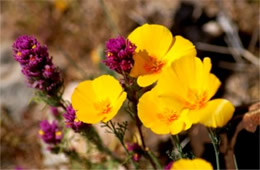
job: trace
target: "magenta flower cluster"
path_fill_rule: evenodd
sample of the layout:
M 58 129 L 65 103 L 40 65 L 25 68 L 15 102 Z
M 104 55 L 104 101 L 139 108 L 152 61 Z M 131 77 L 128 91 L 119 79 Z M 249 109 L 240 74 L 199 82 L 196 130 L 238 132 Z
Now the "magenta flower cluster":
M 123 37 L 116 37 L 118 38 L 108 40 L 106 43 L 106 60 L 103 61 L 109 68 L 121 74 L 125 72 L 126 73 L 130 73 L 131 70 L 134 64 L 133 55 L 135 51 L 136 47 L 136 46 L 127 39 L 126 39 Z
M 46 46 L 42 46 L 34 37 L 30 36 L 19 36 L 13 45 L 13 49 L 14 55 L 15 60 L 19 62 L 22 68 L 22 72 L 25 76 L 29 87 L 35 88 L 47 93 L 48 94 L 55 94 L 59 88 L 62 84 L 60 73 L 57 67 L 55 67 L 52 61 L 52 59 L 49 55 L 48 50 Z
M 40 126 L 39 135 L 45 143 L 50 144 L 55 144 L 53 145 L 60 143 L 63 137 L 63 133 L 62 132 L 58 126 L 57 122 L 55 121 L 54 121 L 51 123 L 50 124 L 47 120 L 43 120 L 42 122 L 41 120 Z
M 75 110 L 73 109 L 72 105 L 69 105 L 66 109 L 66 113 L 63 114 L 63 115 L 65 119 L 66 127 L 72 128 L 75 132 L 78 132 L 83 128 L 88 126 L 89 125 L 80 121 L 76 118 Z

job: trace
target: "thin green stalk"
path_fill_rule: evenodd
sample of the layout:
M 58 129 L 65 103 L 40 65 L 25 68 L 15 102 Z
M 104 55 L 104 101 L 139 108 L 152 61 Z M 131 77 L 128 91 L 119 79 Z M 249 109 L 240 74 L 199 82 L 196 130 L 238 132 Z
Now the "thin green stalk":
M 117 131 L 117 130 L 114 125 L 112 121 L 111 120 L 107 123 L 109 123 L 112 125 L 110 127 L 109 124 L 107 124 L 107 127 L 110 128 L 112 127 L 112 129 L 111 129 L 114 134 L 119 140 L 125 151 L 128 156 L 132 156 L 131 155 L 127 149 L 125 144 L 124 141 L 123 136 L 120 136 Z M 134 165 L 135 169 L 138 169 L 138 166 L 136 162 L 134 162 L 131 158 L 130 160 L 133 165 Z
M 233 152 L 233 157 L 235 168 L 237 170 L 238 170 L 238 167 L 235 154 Z
M 85 128 L 85 131 L 83 133 L 83 134 L 89 141 L 95 145 L 96 145 L 97 149 L 102 152 L 104 152 L 110 156 L 116 161 L 120 163 L 121 161 L 121 159 L 120 159 L 104 145 L 104 144 L 96 130 L 93 126 L 92 126 Z
M 117 28 L 110 15 L 109 14 L 109 13 L 105 4 L 103 0 L 99 0 L 99 2 L 103 10 L 108 21 L 110 26 L 112 29 L 114 33 L 114 35 L 117 35 L 119 32 Z
M 150 150 L 149 152 L 145 149 L 147 149 L 146 146 L 143 134 L 141 129 L 142 123 L 137 115 L 137 101 L 138 101 L 134 95 L 134 99 L 135 100 L 131 101 L 133 105 L 132 110 L 134 112 L 136 125 L 141 139 L 142 145 L 143 150 L 146 156 L 146 157 L 149 161 L 155 170 L 156 169 L 161 167 L 161 166 L 159 162 L 156 157 L 151 155 L 152 152 Z
M 213 145 L 215 153 L 216 160 L 217 170 L 218 170 L 220 169 L 219 156 L 218 148 L 219 142 L 217 137 L 214 131 L 210 128 L 208 128 L 209 136 Z
M 148 157 L 147 157 L 154 169 L 156 169 L 162 166 L 160 164 L 159 162 L 155 156 L 152 156 L 151 151 L 147 151 L 146 149 L 146 145 L 144 139 L 141 128 L 141 124 L 142 125 L 138 117 L 136 115 L 136 123 L 138 130 L 139 133 L 141 138 L 143 150 L 146 152 Z M 159 164 L 159 166 L 156 165 Z
M 174 146 L 174 150 L 176 148 L 178 151 L 178 159 L 183 158 L 183 153 L 182 148 L 180 144 L 178 135 L 171 135 L 172 142 Z
M 155 164 L 158 169 L 163 169 L 163 168 L 157 158 L 153 153 L 153 151 L 152 153 L 149 149 L 147 152 L 149 156 Z M 156 169 L 156 168 L 155 167 L 155 169 Z

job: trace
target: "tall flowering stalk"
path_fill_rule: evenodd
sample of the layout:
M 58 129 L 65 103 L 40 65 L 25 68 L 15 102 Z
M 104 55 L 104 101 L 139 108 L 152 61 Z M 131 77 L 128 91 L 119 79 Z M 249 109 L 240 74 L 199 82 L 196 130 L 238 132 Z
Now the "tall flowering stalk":
M 43 101 L 47 104 L 52 106 L 51 111 L 53 115 L 57 121 L 49 122 L 45 120 L 40 123 L 40 129 L 38 134 L 42 140 L 46 143 L 50 145 L 50 149 L 55 152 L 63 151 L 67 155 L 70 157 L 73 156 L 75 158 L 75 152 L 67 148 L 63 148 L 63 146 L 58 146 L 61 141 L 65 135 L 64 134 L 62 128 L 58 126 L 58 122 L 61 125 L 64 120 L 67 128 L 72 128 L 76 132 L 80 133 L 95 145 L 96 145 L 99 150 L 106 153 L 112 157 L 117 161 L 121 160 L 115 156 L 103 143 L 99 135 L 96 131 L 94 127 L 79 120 L 78 120 L 74 110 L 71 105 L 66 102 L 62 99 L 62 93 L 61 88 L 63 84 L 62 78 L 59 69 L 53 64 L 52 59 L 49 55 L 48 51 L 47 46 L 43 46 L 32 36 L 23 35 L 17 38 L 13 45 L 13 49 L 14 55 L 15 60 L 19 62 L 22 68 L 22 72 L 25 76 L 28 86 L 37 90 L 36 99 Z M 59 113 L 58 107 L 62 107 L 65 112 L 62 117 Z
M 22 73 L 25 75 L 28 86 L 39 90 L 49 95 L 54 95 L 58 93 L 58 91 L 62 84 L 62 81 L 60 73 L 57 67 L 53 65 L 52 59 L 49 55 L 48 50 L 46 46 L 42 46 L 33 36 L 21 36 L 17 38 L 17 39 L 13 45 L 13 49 L 14 55 L 15 60 L 19 62 L 22 68 Z

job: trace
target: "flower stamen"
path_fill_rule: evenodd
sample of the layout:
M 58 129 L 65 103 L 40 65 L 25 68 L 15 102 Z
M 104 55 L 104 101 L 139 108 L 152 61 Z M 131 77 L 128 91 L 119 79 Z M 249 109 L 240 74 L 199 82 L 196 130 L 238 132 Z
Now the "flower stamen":
M 145 71 L 148 73 L 156 73 L 160 72 L 163 67 L 165 64 L 165 63 L 161 61 L 156 59 L 157 58 L 150 57 L 148 61 L 144 66 Z
M 198 93 L 198 91 L 189 89 L 188 91 L 187 98 L 190 100 L 185 102 L 185 107 L 186 107 L 190 109 L 199 109 L 203 107 L 204 107 L 208 100 L 207 101 L 208 96 L 207 98 L 207 93 L 205 91 L 201 93 Z

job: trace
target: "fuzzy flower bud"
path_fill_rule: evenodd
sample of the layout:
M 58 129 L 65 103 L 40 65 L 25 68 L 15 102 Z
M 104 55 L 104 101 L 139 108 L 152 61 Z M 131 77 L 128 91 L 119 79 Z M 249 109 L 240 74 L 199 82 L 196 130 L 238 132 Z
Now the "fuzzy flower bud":
M 66 109 L 66 113 L 64 114 L 63 115 L 65 119 L 66 127 L 72 128 L 74 131 L 79 132 L 80 130 L 81 129 L 89 125 L 87 125 L 87 124 L 80 121 L 76 118 L 75 110 L 73 109 L 72 105 L 69 105 Z
M 41 120 L 40 126 L 39 135 L 42 139 L 42 140 L 48 144 L 56 144 L 60 143 L 63 137 L 63 133 L 62 132 L 55 121 L 54 121 L 51 123 L 50 124 L 47 120 L 43 120 L 42 122 Z
M 127 39 L 126 39 L 122 37 L 116 37 L 118 38 L 108 40 L 106 43 L 106 60 L 103 61 L 109 68 L 121 74 L 124 72 L 126 73 L 130 73 L 134 63 L 133 57 L 134 51 L 135 53 L 136 46 Z

